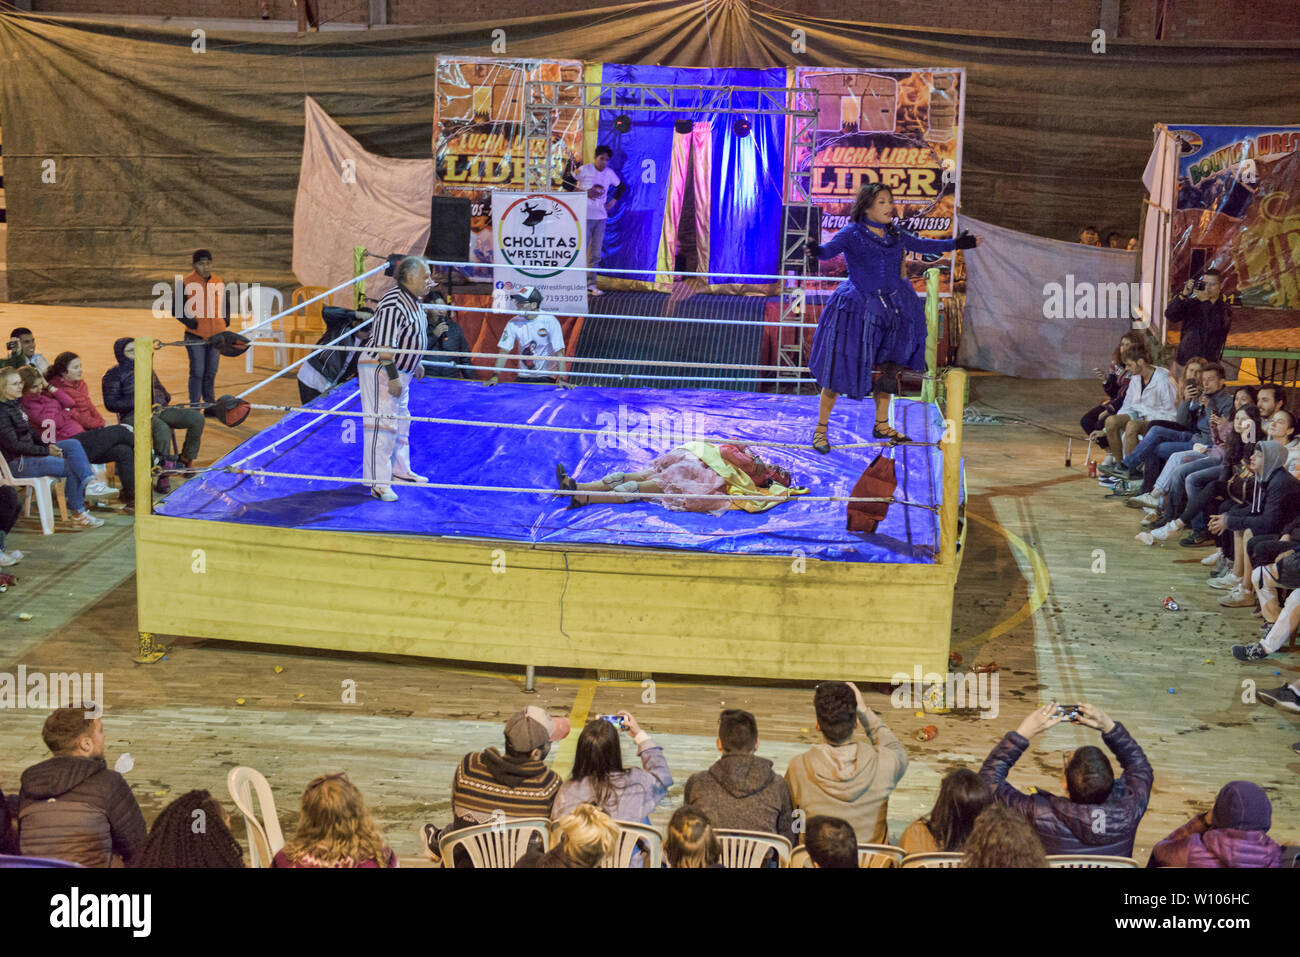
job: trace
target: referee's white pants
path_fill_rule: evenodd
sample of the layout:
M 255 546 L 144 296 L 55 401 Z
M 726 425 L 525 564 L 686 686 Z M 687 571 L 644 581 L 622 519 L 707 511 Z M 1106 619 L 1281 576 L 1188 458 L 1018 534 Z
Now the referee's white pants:
M 401 475 L 412 474 L 409 445 L 410 421 L 409 417 L 410 373 L 399 372 L 400 394 L 394 397 L 389 393 L 387 373 L 377 364 L 358 363 L 359 388 L 364 416 L 363 474 L 365 479 L 376 483 L 375 487 L 387 487 L 391 482 L 394 472 Z M 386 415 L 401 415 L 402 419 L 378 418 Z

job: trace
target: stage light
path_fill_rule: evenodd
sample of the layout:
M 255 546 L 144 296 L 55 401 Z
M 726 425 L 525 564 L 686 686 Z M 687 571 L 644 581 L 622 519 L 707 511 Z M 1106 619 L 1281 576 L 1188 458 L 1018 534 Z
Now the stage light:
M 741 137 L 748 136 L 751 130 L 751 124 L 749 120 L 743 117 L 738 117 L 733 123 L 733 132 L 736 136 Z
M 625 114 L 620 114 L 614 121 L 614 130 L 620 134 L 625 134 L 631 131 L 632 123 L 630 117 Z
M 677 134 L 687 135 L 692 132 L 693 126 L 690 120 L 684 119 L 680 119 L 675 122 L 674 127 Z

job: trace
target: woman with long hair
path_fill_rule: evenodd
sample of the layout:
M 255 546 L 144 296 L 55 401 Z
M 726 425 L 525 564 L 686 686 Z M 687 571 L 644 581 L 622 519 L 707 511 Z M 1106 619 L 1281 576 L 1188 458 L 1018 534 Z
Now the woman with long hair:
M 977 773 L 966 768 L 959 768 L 950 772 L 943 778 L 934 807 L 927 818 L 919 818 L 906 828 L 900 838 L 899 845 L 908 853 L 961 851 L 979 815 L 993 800 L 991 792 Z
M 1123 354 L 1128 344 L 1144 344 L 1143 332 L 1131 330 L 1123 334 L 1114 349 L 1108 369 L 1104 372 L 1094 367 L 1094 373 L 1101 382 L 1106 396 L 1106 401 L 1091 409 L 1081 418 L 1080 424 L 1085 434 L 1094 438 L 1100 448 L 1108 449 L 1108 441 L 1102 428 L 1106 419 L 1117 412 L 1123 402 L 1129 379 L 1129 373 L 1124 364 Z M 1114 457 L 1109 455 L 1103 464 L 1113 464 Z
M 849 278 L 838 286 L 819 317 L 809 359 L 810 370 L 822 391 L 813 447 L 822 454 L 829 453 L 828 422 L 837 397 L 843 393 L 856 401 L 872 394 L 875 407 L 874 437 L 895 444 L 912 440 L 888 424 L 890 396 L 898 393 L 903 370 L 925 369 L 926 324 L 923 307 L 911 283 L 902 277 L 905 252 L 931 254 L 975 247 L 979 239 L 967 233 L 950 240 L 924 239 L 897 227 L 892 191 L 881 183 L 863 185 L 851 209 L 850 224 L 840 229 L 828 244 L 807 243 L 809 255 L 824 261 L 844 254 Z M 881 367 L 880 378 L 873 385 L 873 368 Z
M 129 866 L 135 868 L 243 868 L 244 864 L 241 846 L 231 832 L 229 818 L 223 806 L 206 790 L 192 790 L 172 801 L 157 817 L 144 844 L 133 856 Z
M 578 738 L 572 770 L 568 779 L 559 789 L 552 810 L 552 819 L 558 819 L 580 804 L 592 803 L 618 820 L 649 823 L 649 815 L 665 796 L 673 782 L 663 751 L 640 726 L 630 712 L 620 711 L 616 715 L 602 716 L 588 722 Z M 643 767 L 626 769 L 621 758 L 620 731 L 632 736 Z
M 302 797 L 299 820 L 293 837 L 274 858 L 273 867 L 381 868 L 398 866 L 396 856 L 386 843 L 360 791 L 350 781 L 344 772 L 317 777 L 309 784 Z
M 125 509 L 132 509 L 134 501 L 134 437 L 132 429 L 122 425 L 100 426 L 87 429 L 82 423 L 85 414 L 76 412 L 77 399 L 68 392 L 49 383 L 35 367 L 27 366 L 18 370 L 24 386 L 20 401 L 31 420 L 53 427 L 55 441 L 77 439 L 91 464 L 114 463 L 122 485 L 121 504 Z M 115 491 L 100 483 L 94 481 L 86 489 L 86 495 L 107 495 Z
M 687 805 L 678 809 L 670 820 L 664 840 L 663 851 L 667 866 L 674 868 L 723 868 L 721 861 L 721 846 L 708 816 L 698 808 Z

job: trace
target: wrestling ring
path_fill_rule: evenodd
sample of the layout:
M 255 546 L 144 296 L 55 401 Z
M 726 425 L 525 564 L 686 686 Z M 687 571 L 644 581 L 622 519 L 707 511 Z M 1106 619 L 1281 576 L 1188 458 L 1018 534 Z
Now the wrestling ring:
M 426 377 L 411 383 L 411 464 L 431 479 L 426 485 L 392 481 L 398 503 L 376 502 L 362 477 L 362 414 L 355 378 L 303 406 L 260 403 L 248 397 L 322 350 L 357 350 L 339 338 L 319 346 L 253 338 L 252 347 L 301 350 L 304 355 L 239 395 L 270 424 L 211 466 L 186 469 L 190 479 L 150 507 L 141 495 L 135 517 L 140 662 L 158 661 L 164 651 L 154 636 L 167 635 L 522 666 L 556 668 L 637 674 L 721 675 L 761 679 L 847 678 L 887 683 L 897 673 L 947 672 L 954 591 L 963 538 L 961 452 L 966 376 L 960 369 L 927 369 L 927 394 L 942 386 L 944 408 L 921 398 L 895 398 L 889 421 L 915 441 L 895 446 L 872 438 L 872 403 L 841 400 L 830 423 L 834 453 L 819 456 L 810 444 L 818 396 L 716 388 L 656 388 L 658 376 L 616 372 L 620 385 L 562 386 Z M 640 468 L 684 441 L 747 444 L 790 470 L 803 493 L 765 511 L 681 512 L 654 501 L 667 493 L 633 493 L 628 504 L 594 503 L 573 510 L 554 479 L 557 462 L 581 480 Z M 571 381 L 611 376 L 622 364 L 718 371 L 720 363 L 565 356 Z M 890 499 L 852 497 L 852 489 L 868 464 L 881 452 L 894 459 L 898 487 Z M 726 384 L 808 384 L 807 369 L 730 363 Z M 136 422 L 150 418 L 153 351 L 174 345 L 136 339 Z M 872 534 L 846 530 L 846 507 L 853 501 L 889 501 L 888 514 Z M 467 366 L 497 353 L 429 351 L 430 360 Z M 150 487 L 151 459 L 147 443 L 136 443 L 136 486 Z M 583 320 L 683 321 L 670 316 L 625 316 L 596 312 Z M 938 325 L 932 276 L 926 307 L 931 341 Z M 327 291 L 321 299 L 380 272 L 381 265 Z M 268 327 L 311 300 L 261 322 Z M 455 312 L 510 313 L 454 305 Z

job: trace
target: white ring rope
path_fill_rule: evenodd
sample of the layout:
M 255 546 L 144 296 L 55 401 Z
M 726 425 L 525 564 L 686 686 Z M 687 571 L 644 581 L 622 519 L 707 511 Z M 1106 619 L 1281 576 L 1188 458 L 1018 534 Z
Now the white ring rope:
M 306 362 L 318 351 L 340 349 L 352 349 L 361 347 L 341 347 L 336 344 L 354 335 L 356 331 L 373 323 L 373 315 L 347 331 L 328 344 L 311 346 L 312 344 L 279 342 L 275 340 L 259 340 L 248 343 L 250 347 L 266 343 L 273 345 L 312 348 L 312 352 L 280 370 L 236 396 L 241 399 L 277 379 Z
M 815 282 L 840 283 L 847 281 L 847 277 L 822 277 L 796 273 L 784 275 L 738 273 L 718 271 L 708 272 L 692 272 L 653 268 L 630 269 L 581 266 L 546 266 L 546 271 L 578 271 L 609 275 L 664 275 L 701 278 L 726 277 L 773 282 L 806 280 Z M 492 269 L 496 267 L 513 268 L 507 263 L 478 263 L 425 259 L 425 264 L 455 268 L 465 271 L 469 269 Z M 738 285 L 732 281 L 712 285 Z
M 352 286 L 388 268 L 386 263 L 353 277 L 342 283 L 306 301 L 294 305 L 260 322 L 239 331 L 241 335 L 253 330 L 259 329 L 330 296 L 334 293 L 347 287 Z
M 329 410 L 262 404 L 250 404 L 250 409 L 305 414 L 321 416 L 329 415 L 427 423 L 431 424 L 542 431 L 561 433 L 595 435 L 608 435 L 615 431 L 607 427 L 602 429 L 457 419 L 437 417 L 404 415 L 393 413 L 374 413 L 339 411 L 338 407 Z M 696 436 L 691 440 L 717 444 L 729 444 L 775 448 L 812 449 L 812 445 L 805 443 L 787 443 L 730 437 Z M 867 442 L 835 445 L 836 449 L 867 448 L 892 444 L 886 439 Z M 941 443 L 912 441 L 895 445 L 937 447 Z M 632 431 L 629 435 L 639 435 L 641 431 Z
M 668 492 L 645 492 L 627 493 L 611 491 L 567 490 L 548 488 L 507 487 L 435 483 L 414 483 L 394 479 L 388 482 L 360 478 L 275 472 L 257 469 L 239 469 L 232 466 L 210 469 L 231 474 L 367 485 L 371 486 L 384 485 L 430 489 L 562 496 L 577 495 L 615 495 L 626 498 L 650 499 L 667 498 L 682 498 L 725 501 L 749 501 L 772 502 L 776 496 L 758 495 L 699 494 Z M 884 497 L 820 496 L 792 495 L 778 501 L 886 503 L 919 508 L 937 512 L 941 506 L 907 501 Z

